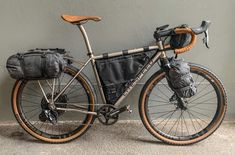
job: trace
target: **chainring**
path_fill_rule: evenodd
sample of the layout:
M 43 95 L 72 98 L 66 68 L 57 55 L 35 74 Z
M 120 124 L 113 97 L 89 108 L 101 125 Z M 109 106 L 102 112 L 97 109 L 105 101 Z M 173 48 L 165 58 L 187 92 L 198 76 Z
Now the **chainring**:
M 115 124 L 118 120 L 119 116 L 118 114 L 112 115 L 114 116 L 109 116 L 109 113 L 117 108 L 112 105 L 108 104 L 106 105 L 104 105 L 100 107 L 97 113 L 98 114 L 98 118 L 99 122 L 105 125 L 111 125 Z

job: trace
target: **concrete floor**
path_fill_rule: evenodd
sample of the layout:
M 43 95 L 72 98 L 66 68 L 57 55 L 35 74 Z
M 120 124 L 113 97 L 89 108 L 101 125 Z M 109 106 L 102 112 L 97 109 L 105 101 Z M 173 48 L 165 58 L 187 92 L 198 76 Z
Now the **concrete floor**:
M 204 154 L 208 155 L 235 154 L 235 124 L 230 122 L 224 122 L 220 128 L 211 136 L 207 139 L 199 143 L 189 146 L 173 146 L 167 145 L 153 138 L 145 129 L 141 123 L 132 121 L 130 122 L 120 122 L 112 126 L 103 126 L 98 123 L 94 125 L 90 129 L 86 134 L 79 138 L 71 142 L 64 144 L 47 144 L 37 140 L 33 138 L 22 130 L 18 125 L 14 125 L 0 124 L 0 154 L 6 155 L 11 154 L 28 154 L 32 155 L 41 154 L 58 154 L 56 155 L 65 154 L 92 155 L 139 155 L 144 155 L 171 154 L 178 155 L 187 154 L 200 155 Z

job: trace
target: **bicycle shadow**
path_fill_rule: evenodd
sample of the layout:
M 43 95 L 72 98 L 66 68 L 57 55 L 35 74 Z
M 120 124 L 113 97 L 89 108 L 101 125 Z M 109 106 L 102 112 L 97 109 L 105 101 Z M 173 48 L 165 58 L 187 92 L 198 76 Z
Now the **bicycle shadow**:
M 4 126 L 0 126 L 0 135 L 1 139 L 8 139 L 8 140 L 10 139 L 20 141 L 30 142 L 37 143 L 43 143 L 43 142 L 33 138 L 33 137 L 26 132 L 18 125 L 2 125 Z
M 144 129 L 135 128 L 135 125 L 133 128 L 131 125 L 127 128 L 121 124 L 116 124 L 113 126 L 104 126 L 98 123 L 97 123 L 84 135 L 73 141 L 71 142 L 77 143 L 79 139 L 79 141 L 85 141 L 96 142 L 96 138 L 103 137 L 107 137 L 106 141 L 111 141 L 114 139 L 118 141 L 124 141 L 132 143 L 145 143 L 163 145 L 168 145 L 164 143 L 156 139 L 155 139 L 150 135 L 146 135 L 143 131 Z M 12 140 L 22 142 L 26 142 L 38 144 L 48 144 L 33 137 L 25 131 L 18 125 L 3 125 L 5 126 L 0 126 L 0 137 L 1 139 Z
M 109 136 L 111 135 L 111 139 L 113 138 L 118 139 L 122 141 L 127 141 L 141 143 L 146 143 L 162 145 L 167 145 L 167 144 L 151 136 L 142 126 L 142 124 L 140 125 L 141 124 L 136 125 L 136 124 L 133 125 L 132 123 L 128 124 L 129 123 L 123 124 L 122 123 L 120 124 L 118 123 L 112 126 L 99 126 L 99 129 L 94 128 L 92 132 L 97 132 L 98 129 L 100 133 L 98 134 Z

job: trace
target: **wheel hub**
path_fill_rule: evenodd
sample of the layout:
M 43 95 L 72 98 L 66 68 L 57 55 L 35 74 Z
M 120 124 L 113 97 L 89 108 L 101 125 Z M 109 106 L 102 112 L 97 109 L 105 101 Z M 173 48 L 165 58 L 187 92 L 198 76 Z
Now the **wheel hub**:
M 173 94 L 170 99 L 169 98 L 170 103 L 174 104 L 176 107 L 176 109 L 187 110 L 187 107 L 184 105 L 187 105 L 187 101 L 186 101 L 182 98 L 179 97 L 175 94 Z
M 42 112 L 39 115 L 39 120 L 43 122 L 47 121 L 47 120 L 51 122 L 53 124 L 55 124 L 57 121 L 58 117 L 64 114 L 66 112 L 62 110 L 57 111 L 59 110 L 51 110 L 54 109 L 50 107 L 50 105 L 45 98 L 46 97 L 43 97 L 41 103 Z M 55 107 L 64 108 L 68 107 L 67 106 L 67 103 L 68 99 L 66 94 L 64 94 L 60 96 L 55 103 Z M 51 100 L 51 94 L 48 94 L 46 95 L 48 100 Z M 55 94 L 54 97 L 58 95 L 56 94 Z

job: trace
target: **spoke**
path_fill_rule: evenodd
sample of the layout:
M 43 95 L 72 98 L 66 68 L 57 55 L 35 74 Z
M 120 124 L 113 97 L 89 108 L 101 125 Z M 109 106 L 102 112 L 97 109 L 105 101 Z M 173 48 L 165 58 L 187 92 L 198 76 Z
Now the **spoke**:
M 54 125 L 50 126 L 52 127 L 52 136 L 54 132 Z
M 48 80 L 46 80 L 47 85 L 49 86 L 52 91 L 52 87 Z
M 209 118 L 211 118 L 211 117 L 205 114 L 198 112 L 194 110 L 190 109 L 190 111 L 197 113 L 203 116 L 205 116 Z
M 163 111 L 159 112 L 149 113 L 150 115 L 153 114 L 165 113 L 169 112 L 173 112 L 175 110 L 170 110 L 172 111 Z
M 202 102 L 192 106 L 188 106 L 191 108 L 198 105 L 202 104 L 208 104 L 207 101 L 209 101 L 217 97 L 214 97 L 203 101 Z M 191 102 L 190 104 L 192 104 Z M 194 102 L 193 104 L 195 104 Z M 206 103 L 204 103 L 204 102 L 205 102 Z
M 35 108 L 31 110 L 23 113 L 26 113 L 24 114 L 32 112 L 40 108 Z
M 197 87 L 206 79 L 204 78 L 195 86 Z
M 177 122 L 176 129 L 174 135 L 175 137 L 176 135 L 178 130 L 179 120 L 178 118 L 176 121 Z
M 214 102 L 198 102 L 194 103 L 190 103 L 190 105 L 193 105 L 193 106 L 199 104 L 203 104 L 214 105 L 216 103 Z M 190 107 L 192 106 L 188 106 Z
M 148 100 L 150 101 L 157 102 L 165 103 L 169 103 L 171 102 L 162 101 L 151 99 Z
M 203 108 L 195 107 L 197 106 L 193 107 L 194 108 L 206 111 L 212 111 L 212 109 Z M 188 107 L 189 109 L 191 108 L 189 107 Z
M 169 121 L 175 112 L 176 110 L 174 112 L 173 111 L 171 115 L 168 116 L 169 117 L 164 125 L 161 130 L 163 130 L 166 125 Z M 170 117 L 169 116 L 170 116 Z
M 197 91 L 197 95 L 198 95 L 205 90 L 206 90 L 206 88 L 210 86 L 210 83 L 209 83 L 205 86 L 207 87 L 201 88 L 201 89 L 198 93 Z
M 79 95 L 79 97 L 82 96 L 86 96 L 88 94 L 82 94 L 80 95 L 80 94 L 75 96 L 69 97 L 69 99 L 78 97 Z
M 42 122 L 41 127 L 40 125 L 39 129 L 40 131 L 45 122 Z
M 21 106 L 24 107 L 38 107 L 38 103 L 37 105 L 27 106 Z
M 154 107 L 162 106 L 166 106 L 169 105 L 168 106 L 173 104 L 169 104 L 170 103 L 166 104 L 156 105 L 149 106 L 149 108 Z
M 161 80 L 160 83 L 162 83 L 164 87 L 168 89 L 172 94 L 174 92 L 168 87 L 166 86 L 168 85 L 164 84 Z
M 174 127 L 176 123 L 176 121 L 168 132 L 167 134 L 169 134 Z M 183 113 L 181 113 L 178 119 L 176 120 L 179 120 L 181 118 L 182 114 Z
M 35 126 L 34 127 L 35 127 L 36 124 L 40 121 L 39 119 L 31 125 Z
M 198 121 L 197 119 L 194 120 L 198 123 L 196 124 L 200 124 L 199 125 L 202 129 L 202 126 Z M 191 116 L 195 117 L 192 113 L 188 111 Z M 197 117 L 196 116 L 196 118 L 197 118 Z
M 195 84 L 196 83 L 199 76 L 197 73 L 197 76 L 195 80 Z
M 48 126 L 48 125 L 49 124 L 46 124 L 45 129 L 45 134 Z
M 57 125 L 58 129 L 58 135 L 62 134 L 60 132 L 60 125 L 59 124 Z
M 65 74 L 64 72 L 62 77 L 60 77 L 60 85 L 61 83 L 61 82 L 64 78 Z
M 38 115 L 41 111 L 39 111 L 37 112 L 31 116 L 29 117 L 26 118 L 31 118 L 31 119 Z
M 207 124 L 209 123 L 203 120 L 199 117 L 194 115 L 194 114 L 189 111 L 188 111 L 193 117 L 197 118 L 206 124 Z M 200 123 L 199 123 L 197 119 L 195 119 L 198 124 L 200 124 L 201 128 L 202 127 Z
M 171 113 L 172 112 L 168 112 L 168 113 L 163 114 L 153 119 L 154 120 L 157 118 L 161 118 L 161 117 Z
M 189 102 L 191 101 L 191 104 L 192 103 L 197 100 L 207 95 L 212 93 L 214 90 L 212 90 L 206 94 L 203 95 L 193 100 L 192 101 L 190 99 Z
M 75 81 L 77 82 L 73 85 L 71 84 L 70 86 L 72 87 L 68 90 L 67 88 L 67 93 L 68 95 L 70 91 L 77 85 L 78 81 Z M 74 81 L 73 80 L 73 82 L 74 82 Z
M 180 118 L 181 126 L 181 137 L 183 137 L 183 129 L 182 118 L 183 114 L 182 116 L 182 110 L 181 113 L 181 120 Z
M 190 113 L 187 111 L 186 111 L 188 114 L 192 124 L 194 128 L 195 132 L 197 132 L 194 124 L 191 117 Z
M 73 91 L 69 93 L 65 93 L 68 95 L 74 94 L 74 92 L 78 92 L 79 90 L 83 88 L 84 87 L 79 87 L 81 88 L 76 89 Z
M 162 94 L 168 99 L 171 97 L 168 97 L 164 92 L 163 94 L 163 90 L 162 92 L 158 87 L 158 91 Z
M 39 105 L 39 103 L 30 101 L 23 99 L 21 100 L 23 101 L 37 105 Z
M 164 120 L 168 118 L 172 113 L 170 112 L 166 114 L 163 116 L 167 115 L 167 117 L 157 124 L 156 127 L 162 123 L 163 121 L 164 123 Z M 159 118 L 161 118 L 160 116 Z
M 42 98 L 42 96 L 32 94 L 28 93 L 23 93 L 29 96 L 38 97 L 38 98 Z
M 153 93 L 154 96 L 158 97 L 167 102 L 168 102 L 168 100 L 160 96 Z
M 184 121 L 185 125 L 188 135 L 189 135 L 189 131 L 184 117 L 182 114 L 182 117 Z
M 34 89 L 28 87 L 24 87 L 26 88 L 30 90 L 32 90 L 30 91 L 35 93 L 35 95 L 40 94 L 42 94 Z

